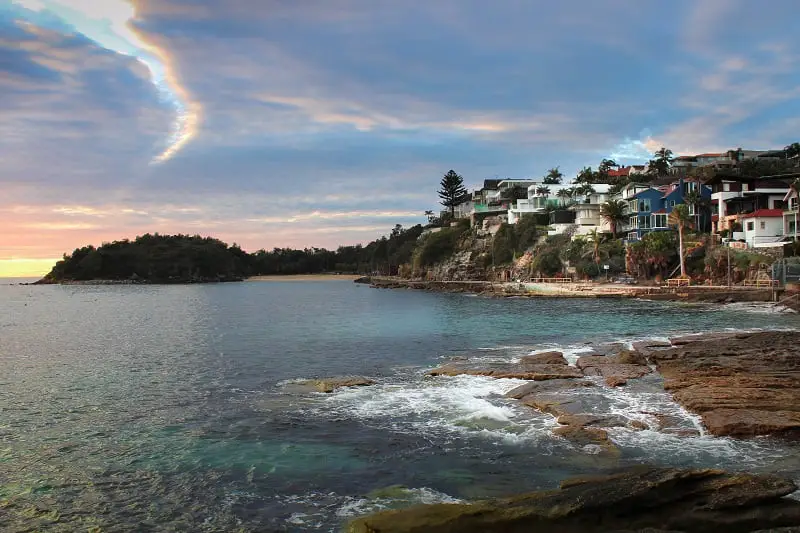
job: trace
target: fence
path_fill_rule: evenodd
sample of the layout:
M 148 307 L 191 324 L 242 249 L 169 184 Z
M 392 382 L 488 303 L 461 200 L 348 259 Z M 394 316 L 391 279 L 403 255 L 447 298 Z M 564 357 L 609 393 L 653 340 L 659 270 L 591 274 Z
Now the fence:
M 555 283 L 566 284 L 573 283 L 573 280 L 570 278 L 532 278 L 529 283 Z
M 784 259 L 776 262 L 772 265 L 772 279 L 779 281 L 783 286 L 787 283 L 796 283 L 800 282 L 800 262 L 793 261 Z

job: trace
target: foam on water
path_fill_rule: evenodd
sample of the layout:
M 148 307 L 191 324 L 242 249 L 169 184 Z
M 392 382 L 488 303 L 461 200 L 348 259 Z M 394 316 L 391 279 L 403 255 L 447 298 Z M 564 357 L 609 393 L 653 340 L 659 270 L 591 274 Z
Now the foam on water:
M 439 377 L 432 379 L 419 375 L 414 379 L 389 383 L 381 383 L 368 387 L 346 389 L 325 397 L 323 410 L 358 419 L 376 425 L 390 423 L 392 428 L 424 433 L 463 432 L 507 440 L 529 439 L 549 434 L 549 430 L 555 423 L 552 417 L 542 415 L 514 401 L 503 397 L 505 393 L 526 382 L 518 379 L 497 379 L 480 376 Z

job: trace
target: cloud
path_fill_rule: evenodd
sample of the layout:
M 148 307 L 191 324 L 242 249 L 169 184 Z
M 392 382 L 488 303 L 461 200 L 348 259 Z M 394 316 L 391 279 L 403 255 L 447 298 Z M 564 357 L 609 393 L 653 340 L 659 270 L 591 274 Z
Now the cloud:
M 56 257 L 70 248 L 150 231 L 211 233 L 251 249 L 289 245 L 334 246 L 373 238 L 399 224 L 423 222 L 422 211 L 437 207 L 435 189 L 442 174 L 453 167 L 474 187 L 487 177 L 538 177 L 557 164 L 567 176 L 610 155 L 625 162 L 641 162 L 662 145 L 679 153 L 782 146 L 793 141 L 800 112 L 799 37 L 792 17 L 774 15 L 796 11 L 794 0 L 776 0 L 765 10 L 740 1 L 674 2 L 668 6 L 631 0 L 530 3 L 512 1 L 446 0 L 437 1 L 339 0 L 312 3 L 277 0 L 135 0 L 130 7 L 114 0 L 91 12 L 92 0 L 20 0 L 0 6 L 0 208 L 3 218 L 0 251 L 7 257 Z M 176 128 L 175 98 L 197 112 L 188 141 L 160 165 L 148 165 Z

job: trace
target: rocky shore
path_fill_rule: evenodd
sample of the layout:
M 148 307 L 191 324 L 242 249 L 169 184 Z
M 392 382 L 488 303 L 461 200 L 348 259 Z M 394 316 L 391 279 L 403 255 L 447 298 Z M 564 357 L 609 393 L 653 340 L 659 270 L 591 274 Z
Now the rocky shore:
M 603 477 L 569 479 L 562 482 L 559 489 L 529 493 L 502 499 L 469 503 L 421 505 L 401 510 L 386 511 L 351 521 L 345 528 L 346 533 L 524 533 L 535 531 L 554 533 L 568 533 L 642 531 L 700 532 L 721 531 L 728 533 L 777 530 L 796 531 L 800 522 L 800 502 L 784 497 L 798 489 L 792 481 L 780 477 L 727 473 L 717 470 L 697 470 L 662 468 L 643 466 Z
M 356 283 L 367 284 L 374 288 L 387 289 L 408 289 L 438 292 L 478 294 L 491 297 L 570 298 L 641 298 L 653 300 L 661 300 L 693 302 L 728 303 L 739 302 L 771 302 L 781 298 L 781 292 L 767 288 L 699 286 L 684 287 L 640 286 L 609 283 L 578 282 L 572 283 L 536 282 L 447 281 L 437 280 L 411 280 L 392 277 L 363 277 L 355 280 Z

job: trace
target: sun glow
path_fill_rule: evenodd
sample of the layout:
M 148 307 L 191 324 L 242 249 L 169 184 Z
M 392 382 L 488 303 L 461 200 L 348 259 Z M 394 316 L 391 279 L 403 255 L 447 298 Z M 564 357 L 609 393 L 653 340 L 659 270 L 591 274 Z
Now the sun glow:
M 175 110 L 175 118 L 171 133 L 162 152 L 153 158 L 154 163 L 167 161 L 180 151 L 197 133 L 200 124 L 202 108 L 181 84 L 177 76 L 174 61 L 167 51 L 146 40 L 136 32 L 131 23 L 136 17 L 134 4 L 124 0 L 11 0 L 31 12 L 45 11 L 57 17 L 76 31 L 104 48 L 136 59 L 148 68 L 152 82 L 162 99 Z

